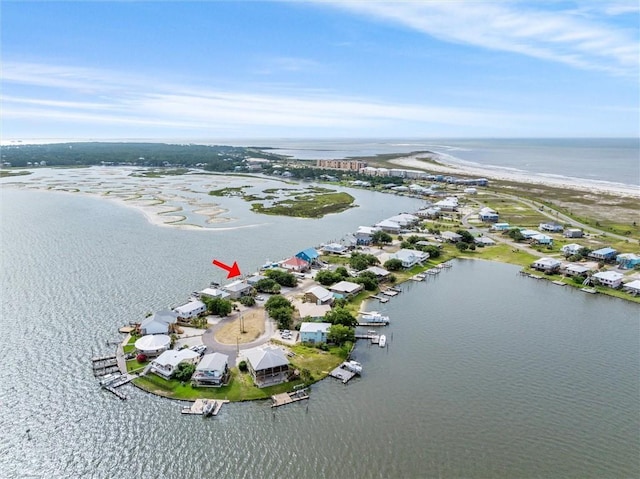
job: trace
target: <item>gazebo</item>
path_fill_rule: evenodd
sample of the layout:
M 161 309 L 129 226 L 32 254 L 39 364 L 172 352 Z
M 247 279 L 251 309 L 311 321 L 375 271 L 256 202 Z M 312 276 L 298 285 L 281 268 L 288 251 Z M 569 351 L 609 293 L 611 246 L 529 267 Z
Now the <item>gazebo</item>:
M 167 335 L 158 334 L 154 335 L 147 335 L 142 337 L 135 342 L 135 347 L 138 352 L 150 356 L 156 356 L 169 349 L 171 341 L 171 338 Z

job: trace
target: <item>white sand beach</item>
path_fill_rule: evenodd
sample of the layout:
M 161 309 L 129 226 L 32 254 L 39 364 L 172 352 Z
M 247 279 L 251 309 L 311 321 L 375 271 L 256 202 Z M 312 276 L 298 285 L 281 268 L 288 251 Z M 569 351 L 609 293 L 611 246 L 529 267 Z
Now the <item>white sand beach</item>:
M 552 175 L 535 174 L 527 172 L 521 172 L 493 167 L 477 167 L 453 163 L 447 160 L 445 156 L 430 152 L 429 155 L 421 154 L 390 160 L 390 162 L 407 169 L 417 169 L 435 173 L 441 173 L 453 175 L 467 175 L 490 179 L 551 186 L 589 192 L 605 193 L 613 195 L 640 198 L 640 186 L 636 186 L 610 182 L 563 177 Z M 419 158 L 428 159 L 432 161 L 423 161 Z

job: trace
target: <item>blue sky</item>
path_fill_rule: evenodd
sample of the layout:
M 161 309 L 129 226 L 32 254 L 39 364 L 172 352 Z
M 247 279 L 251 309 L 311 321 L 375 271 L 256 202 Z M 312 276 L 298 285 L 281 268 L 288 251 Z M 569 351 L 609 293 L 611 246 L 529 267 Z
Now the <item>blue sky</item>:
M 526 1 L 509 0 L 479 1 L 304 1 L 96 2 L 4 1 L 1 14 L 2 84 L 2 139 L 32 138 L 157 139 L 395 137 L 638 137 L 640 126 L 640 8 L 636 0 Z

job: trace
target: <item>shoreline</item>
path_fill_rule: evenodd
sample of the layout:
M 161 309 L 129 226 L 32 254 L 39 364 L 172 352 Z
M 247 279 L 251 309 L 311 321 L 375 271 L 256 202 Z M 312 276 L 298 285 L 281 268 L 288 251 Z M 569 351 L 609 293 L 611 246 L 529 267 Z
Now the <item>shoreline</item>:
M 389 163 L 408 168 L 431 172 L 481 177 L 493 180 L 536 185 L 542 185 L 579 191 L 599 193 L 625 197 L 640 198 L 640 185 L 637 186 L 603 181 L 573 178 L 549 174 L 534 173 L 523 171 L 518 171 L 492 166 L 475 166 L 452 161 L 445 155 L 431 151 L 423 154 L 416 154 L 388 160 Z

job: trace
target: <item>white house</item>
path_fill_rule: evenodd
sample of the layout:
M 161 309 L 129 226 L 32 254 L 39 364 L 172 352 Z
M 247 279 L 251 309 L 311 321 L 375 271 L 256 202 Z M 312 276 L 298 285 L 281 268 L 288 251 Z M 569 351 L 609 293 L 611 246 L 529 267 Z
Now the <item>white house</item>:
M 200 356 L 198 353 L 190 349 L 186 348 L 187 349 L 175 350 L 169 350 L 165 351 L 152 361 L 150 371 L 166 379 L 170 379 L 179 364 L 183 362 L 196 363 Z
M 135 347 L 137 352 L 149 356 L 156 356 L 169 349 L 171 341 L 170 335 L 162 334 L 155 335 L 147 335 L 140 338 L 135 342 Z
M 547 235 L 543 234 L 536 234 L 531 237 L 530 240 L 534 243 L 542 245 L 552 245 L 553 243 L 553 238 Z
M 481 208 L 478 214 L 480 220 L 484 222 L 497 222 L 499 218 L 499 217 L 498 213 L 494 210 L 490 208 L 486 207 L 482 207 L 484 208 Z
M 561 249 L 562 253 L 566 256 L 570 256 L 576 254 L 582 249 L 583 249 L 583 246 L 578 244 L 572 243 L 573 244 L 568 244 L 561 247 Z
M 595 279 L 602 285 L 607 286 L 611 288 L 618 288 L 622 284 L 623 274 L 613 271 L 606 271 L 602 272 L 598 272 L 591 276 Z
M 584 233 L 581 229 L 573 228 L 572 229 L 568 229 L 564 232 L 564 236 L 568 238 L 579 238 L 583 237 Z
M 459 234 L 451 231 L 443 231 L 440 235 L 442 238 L 449 242 L 454 243 L 459 242 L 462 238 L 463 237 Z
M 630 282 L 623 285 L 623 290 L 630 293 L 631 294 L 635 295 L 640 294 L 640 280 L 635 280 Z
M 538 270 L 546 272 L 554 272 L 558 270 L 561 266 L 561 262 L 554 258 L 545 257 L 537 259 L 532 265 L 532 268 Z
M 207 311 L 206 305 L 202 302 L 198 300 L 193 300 L 178 307 L 174 308 L 174 312 L 176 312 L 179 318 L 186 319 L 190 319 L 199 316 Z
M 395 253 L 389 255 L 389 259 L 397 259 L 401 261 L 404 268 L 410 268 L 415 265 L 421 263 L 429 258 L 429 254 L 421 251 L 409 249 L 401 249 Z
M 214 288 L 204 288 L 200 293 L 200 295 L 205 296 L 212 298 L 215 298 L 226 299 L 230 297 L 230 294 L 220 289 Z
M 378 228 L 365 226 L 360 226 L 354 235 L 357 241 L 357 245 L 368 245 L 371 243 L 373 234 L 381 229 Z
M 163 310 L 153 314 L 142 321 L 139 328 L 141 335 L 168 334 L 171 325 L 176 323 L 178 316 L 178 314 L 173 311 Z
M 329 290 L 335 293 L 340 294 L 347 297 L 353 295 L 357 293 L 363 289 L 363 285 L 346 281 L 341 281 L 329 287 Z
M 401 225 L 394 221 L 390 220 L 387 219 L 380 222 L 374 226 L 384 231 L 392 233 L 396 233 L 400 232 L 401 228 Z
M 386 219 L 393 222 L 398 224 L 402 227 L 407 227 L 413 225 L 419 221 L 419 217 L 414 215 L 405 213 L 402 213 Z
M 312 320 L 318 320 L 323 318 L 331 309 L 331 304 L 318 304 L 310 302 L 306 302 L 294 301 L 294 305 L 297 309 L 301 318 L 308 318 Z M 333 294 L 329 292 L 330 293 L 333 298 Z
M 435 203 L 434 206 L 439 207 L 442 211 L 446 211 L 451 212 L 457 211 L 459 204 L 457 197 L 448 197 Z
M 496 231 L 505 231 L 511 228 L 510 224 L 508 223 L 496 223 L 492 225 L 491 230 Z
M 546 223 L 540 223 L 539 225 L 539 229 L 540 231 L 553 232 L 562 232 L 564 228 L 561 224 L 550 222 L 552 223 L 548 223 L 544 222 Z
M 348 247 L 344 245 L 339 243 L 330 243 L 323 246 L 322 246 L 321 250 L 326 253 L 341 254 L 346 252 Z
M 203 387 L 218 387 L 226 384 L 230 376 L 228 366 L 228 355 L 216 352 L 204 355 L 198 364 L 194 373 L 191 379 L 194 386 Z
M 252 289 L 252 286 L 241 280 L 237 280 L 222 287 L 228 293 L 231 299 L 237 299 L 243 296 L 249 295 Z
M 564 265 L 563 266 L 563 270 L 566 275 L 571 276 L 586 276 L 589 272 L 592 269 L 584 264 L 569 263 Z

